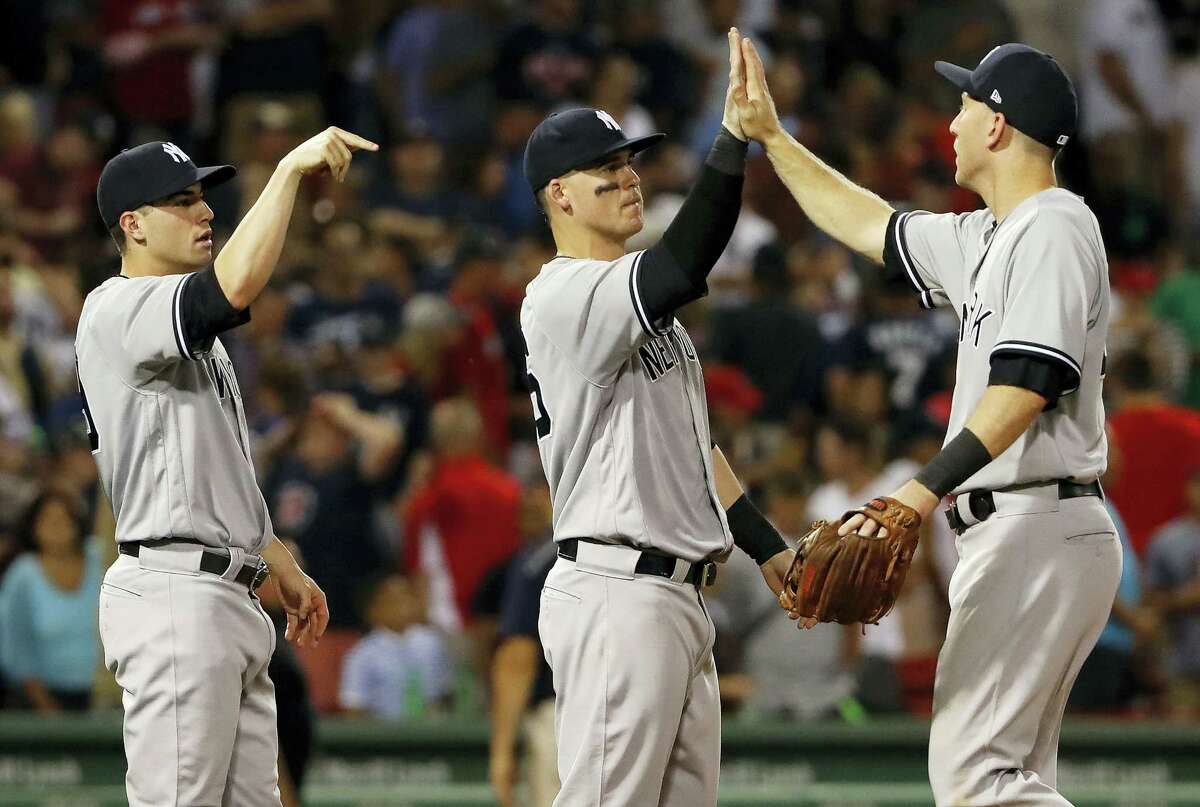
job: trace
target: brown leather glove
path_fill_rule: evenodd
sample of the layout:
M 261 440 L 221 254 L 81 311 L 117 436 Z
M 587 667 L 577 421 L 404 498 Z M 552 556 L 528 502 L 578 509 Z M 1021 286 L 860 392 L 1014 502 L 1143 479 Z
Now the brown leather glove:
M 818 520 L 800 543 L 780 595 L 781 605 L 793 613 L 825 622 L 876 624 L 894 606 L 918 543 L 921 516 L 915 510 L 888 496 L 871 500 L 861 508 L 847 512 L 836 524 Z M 887 528 L 887 537 L 863 537 L 855 532 L 839 538 L 838 530 L 843 522 L 859 513 Z

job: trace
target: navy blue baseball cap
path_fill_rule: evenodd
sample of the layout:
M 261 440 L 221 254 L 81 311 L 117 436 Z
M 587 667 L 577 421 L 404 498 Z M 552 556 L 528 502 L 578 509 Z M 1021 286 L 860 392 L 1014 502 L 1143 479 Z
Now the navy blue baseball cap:
M 985 56 L 973 71 L 944 61 L 935 62 L 935 70 L 972 98 L 986 104 L 996 112 L 1004 114 L 1008 123 L 1038 142 L 1056 150 L 1064 146 L 1075 133 L 1078 107 L 1076 94 L 1071 80 L 1052 56 L 1024 44 L 1010 43 L 996 47 Z
M 198 167 L 182 149 L 170 142 L 154 141 L 123 151 L 108 161 L 102 171 L 97 188 L 97 201 L 101 217 L 106 227 L 111 228 L 118 222 L 122 213 L 175 194 L 196 183 L 207 189 L 220 184 L 236 176 L 236 168 L 229 165 Z
M 629 139 L 613 117 L 606 112 L 591 108 L 577 108 L 550 115 L 535 128 L 527 143 L 524 156 L 524 172 L 532 190 L 535 194 L 554 178 L 597 161 L 606 156 L 623 149 L 638 153 L 665 138 L 665 134 L 657 133 Z

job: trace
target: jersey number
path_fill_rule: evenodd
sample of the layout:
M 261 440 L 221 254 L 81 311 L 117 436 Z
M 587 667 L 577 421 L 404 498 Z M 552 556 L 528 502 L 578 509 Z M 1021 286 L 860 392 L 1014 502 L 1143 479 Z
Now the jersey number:
M 541 387 L 538 381 L 529 370 L 528 365 L 528 352 L 526 352 L 527 366 L 526 379 L 534 409 L 535 427 L 538 441 L 550 435 L 551 431 L 551 419 L 544 403 Z
M 84 391 L 82 385 L 78 370 L 78 362 L 77 365 L 77 383 L 82 403 L 82 411 L 84 418 L 90 445 L 90 449 L 92 453 L 99 451 L 99 438 L 91 411 Z

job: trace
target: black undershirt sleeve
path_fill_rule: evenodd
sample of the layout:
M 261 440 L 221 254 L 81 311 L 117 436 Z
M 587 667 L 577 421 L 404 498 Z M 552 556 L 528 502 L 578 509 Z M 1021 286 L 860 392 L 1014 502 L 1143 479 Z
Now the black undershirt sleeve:
M 183 281 L 184 285 L 180 293 L 179 307 L 183 331 L 189 345 L 199 345 L 206 351 L 216 336 L 233 328 L 249 322 L 251 317 L 249 308 L 238 310 L 230 304 L 219 284 L 214 268 L 210 266 Z
M 656 321 L 670 314 L 683 305 L 707 295 L 707 277 L 728 243 L 740 212 L 744 179 L 744 168 L 747 145 L 722 128 L 691 191 L 659 242 L 645 252 L 638 275 L 638 292 L 651 321 Z
M 1047 399 L 1044 411 L 1054 410 L 1069 380 L 1067 372 L 1061 363 L 1048 359 L 1026 354 L 1012 354 L 998 353 L 991 360 L 991 367 L 989 375 L 989 385 L 1013 386 L 1028 389 Z

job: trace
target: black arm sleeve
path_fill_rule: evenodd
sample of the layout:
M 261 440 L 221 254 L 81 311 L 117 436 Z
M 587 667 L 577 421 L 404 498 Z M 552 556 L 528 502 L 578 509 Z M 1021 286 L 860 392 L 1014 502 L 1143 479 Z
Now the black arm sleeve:
M 1020 387 L 1033 391 L 1048 400 L 1043 411 L 1056 409 L 1057 403 L 1068 383 L 1068 374 L 1061 363 L 1045 358 L 1024 354 L 997 353 L 992 359 L 988 385 L 1000 385 Z
M 657 321 L 683 305 L 707 294 L 707 277 L 729 241 L 740 212 L 747 145 L 722 128 L 699 176 L 680 209 L 658 243 L 645 252 L 638 275 L 638 293 L 651 321 Z
M 230 304 L 220 286 L 214 268 L 210 266 L 184 281 L 180 292 L 179 309 L 183 331 L 189 345 L 201 345 L 206 349 L 219 334 L 250 321 L 250 308 L 239 310 Z

